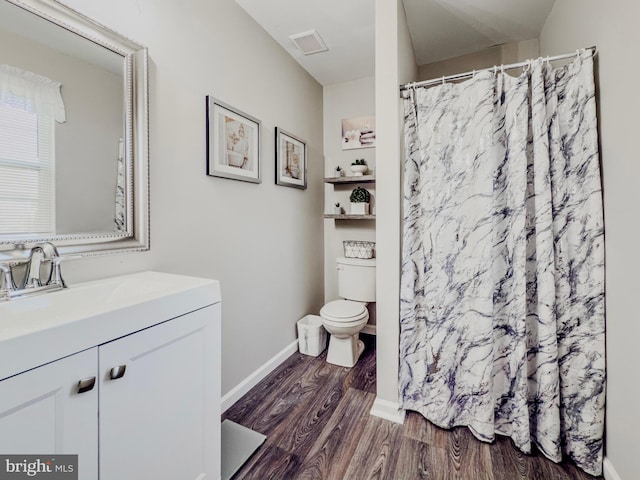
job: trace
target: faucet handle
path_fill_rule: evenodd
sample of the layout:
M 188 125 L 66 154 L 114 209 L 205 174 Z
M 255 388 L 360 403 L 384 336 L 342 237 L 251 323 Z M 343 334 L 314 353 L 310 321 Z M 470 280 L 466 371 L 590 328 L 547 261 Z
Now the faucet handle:
M 81 255 L 67 255 L 63 256 L 57 256 L 51 259 L 52 264 L 51 269 L 50 279 L 46 285 L 58 285 L 62 287 L 62 288 L 66 288 L 66 285 L 62 276 L 61 271 L 61 264 L 63 261 L 72 260 L 83 258 Z
M 0 263 L 0 271 L 1 275 L 0 286 L 0 298 L 8 296 L 8 292 L 16 291 L 16 286 L 13 279 L 12 270 L 10 265 L 4 263 Z

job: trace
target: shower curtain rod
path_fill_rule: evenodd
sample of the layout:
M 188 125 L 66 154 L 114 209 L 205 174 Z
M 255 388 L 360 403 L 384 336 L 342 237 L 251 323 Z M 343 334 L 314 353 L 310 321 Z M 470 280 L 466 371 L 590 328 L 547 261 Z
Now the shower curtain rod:
M 474 74 L 485 71 L 489 71 L 500 68 L 502 70 L 519 68 L 530 65 L 532 60 L 527 60 L 527 61 L 505 65 L 491 67 L 458 74 L 455 74 L 418 82 L 411 82 L 400 86 L 400 90 L 401 92 L 418 87 L 425 87 L 440 83 L 472 77 Z M 544 59 L 547 61 L 553 61 L 571 58 L 577 56 L 578 51 L 570 53 L 554 56 L 548 56 Z M 593 56 L 598 52 L 596 46 L 592 46 L 584 50 L 591 50 Z

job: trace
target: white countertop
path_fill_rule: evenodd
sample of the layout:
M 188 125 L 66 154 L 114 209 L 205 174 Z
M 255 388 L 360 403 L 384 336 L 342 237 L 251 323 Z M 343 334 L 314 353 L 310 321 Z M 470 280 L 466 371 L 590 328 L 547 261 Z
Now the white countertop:
M 68 286 L 65 290 L 0 303 L 0 379 L 8 377 L 58 359 L 146 328 L 221 301 L 219 281 L 193 277 L 148 271 Z

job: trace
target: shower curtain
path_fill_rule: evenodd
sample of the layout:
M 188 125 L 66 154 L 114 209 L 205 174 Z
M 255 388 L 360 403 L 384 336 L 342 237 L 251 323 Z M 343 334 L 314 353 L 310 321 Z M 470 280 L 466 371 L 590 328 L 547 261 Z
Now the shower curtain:
M 517 447 L 528 454 L 534 443 L 545 456 L 558 463 L 565 453 L 589 474 L 601 475 L 605 380 L 604 329 L 604 233 L 592 56 L 590 51 L 580 51 L 574 61 L 556 70 L 543 59 L 536 60 L 517 78 L 497 70 L 480 72 L 463 83 L 413 89 L 405 102 L 405 158 L 402 280 L 401 285 L 400 395 L 402 408 L 417 411 L 440 427 L 467 426 L 480 440 L 493 441 L 495 433 L 511 437 Z

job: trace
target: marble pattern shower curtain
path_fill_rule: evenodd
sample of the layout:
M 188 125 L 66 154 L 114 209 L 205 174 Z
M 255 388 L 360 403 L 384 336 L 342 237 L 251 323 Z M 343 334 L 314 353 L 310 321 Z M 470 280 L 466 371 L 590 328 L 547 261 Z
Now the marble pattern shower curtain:
M 481 72 L 463 83 L 416 89 L 405 101 L 405 149 L 403 253 L 401 294 L 400 395 L 402 408 L 417 411 L 440 427 L 468 426 L 477 438 L 491 442 L 495 434 L 508 435 L 523 452 L 530 452 L 534 443 L 551 461 L 560 461 L 564 452 L 589 474 L 601 474 L 605 379 L 604 330 L 604 233 L 592 57 L 590 51 L 581 51 L 574 61 L 557 70 L 542 59 L 534 61 L 526 72 L 515 78 L 499 71 Z

